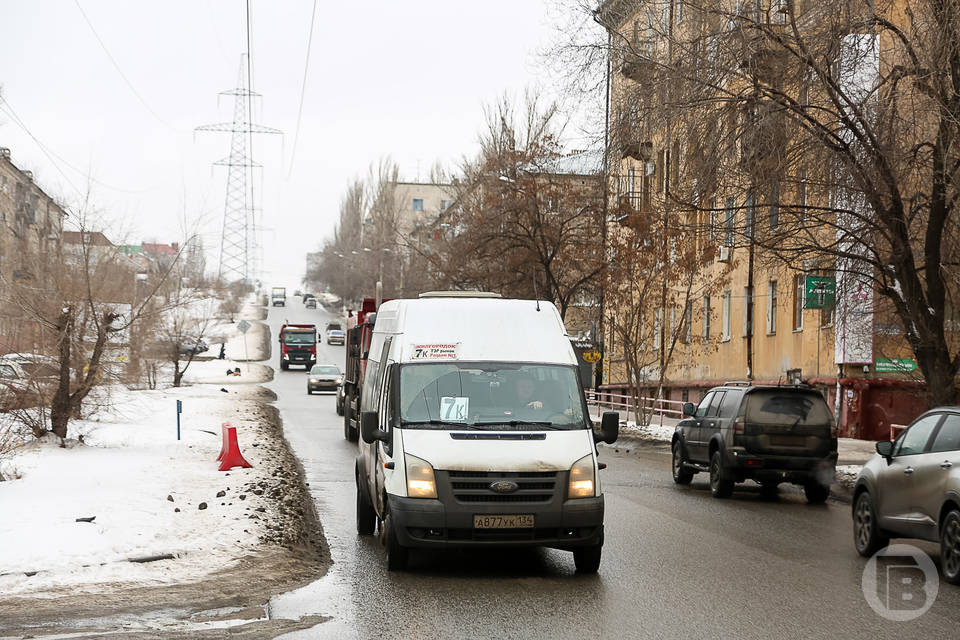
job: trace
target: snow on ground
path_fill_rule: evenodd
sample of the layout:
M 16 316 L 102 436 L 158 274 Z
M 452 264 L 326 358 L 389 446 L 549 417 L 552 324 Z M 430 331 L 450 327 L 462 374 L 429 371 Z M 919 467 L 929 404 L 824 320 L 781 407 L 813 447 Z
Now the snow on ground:
M 166 583 L 195 578 L 222 567 L 258 544 L 259 526 L 248 518 L 249 509 L 259 503 L 256 496 L 239 497 L 241 484 L 256 479 L 262 468 L 232 470 L 229 476 L 217 470 L 216 458 L 220 448 L 220 422 L 229 420 L 237 425 L 242 452 L 257 466 L 257 450 L 246 436 L 242 420 L 253 418 L 256 404 L 238 404 L 236 397 L 207 386 L 159 391 L 113 391 L 113 408 L 94 419 L 71 423 L 71 434 L 84 436 L 82 443 L 70 439 L 65 449 L 52 441 L 30 443 L 6 464 L 15 467 L 22 479 L 0 483 L 0 499 L 5 515 L 0 524 L 0 592 L 7 594 L 41 591 L 57 586 L 116 581 Z M 129 563 L 128 559 L 172 553 L 177 559 L 145 564 Z M 180 441 L 176 439 L 175 407 L 178 397 L 184 400 Z M 96 517 L 93 522 L 76 522 L 76 518 Z
M 247 383 L 270 379 L 270 367 L 230 361 L 194 361 L 188 371 L 188 381 L 212 383 L 174 389 L 132 391 L 119 386 L 109 389 L 110 406 L 87 420 L 70 421 L 69 439 L 61 446 L 57 438 L 31 442 L 3 461 L 5 471 L 20 479 L 0 482 L 0 542 L 0 594 L 55 595 L 55 588 L 123 582 L 162 584 L 195 580 L 229 565 L 257 548 L 274 508 L 269 499 L 243 489 L 268 478 L 274 443 L 264 442 L 263 413 L 255 399 L 259 389 Z M 242 453 L 255 467 L 220 473 L 216 459 L 221 446 L 221 423 L 227 420 L 237 427 Z M 128 560 L 170 554 L 176 559 L 136 564 Z M 179 441 L 176 426 L 176 402 L 184 401 Z M 229 341 L 239 335 L 234 325 L 222 331 Z M 240 367 L 241 377 L 226 377 L 226 368 Z M 259 341 L 250 357 L 262 357 Z M 92 518 L 93 522 L 77 522 L 78 518 Z M 0 421 L 13 419 L 7 413 Z
M 268 366 L 230 360 L 212 359 L 214 360 L 195 360 L 190 364 L 184 377 L 184 384 L 193 384 L 197 383 L 214 384 L 259 383 L 271 380 L 273 376 L 273 370 Z M 237 369 L 241 370 L 239 376 L 231 373 Z

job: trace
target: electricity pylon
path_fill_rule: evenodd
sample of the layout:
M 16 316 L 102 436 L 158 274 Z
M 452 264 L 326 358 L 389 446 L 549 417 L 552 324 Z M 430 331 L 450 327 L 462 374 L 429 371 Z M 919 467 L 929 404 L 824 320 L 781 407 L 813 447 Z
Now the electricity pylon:
M 231 133 L 231 146 L 228 158 L 215 162 L 214 166 L 224 166 L 228 168 L 218 276 L 231 280 L 240 279 L 247 283 L 252 283 L 260 267 L 259 253 L 262 245 L 258 237 L 259 225 L 256 219 L 253 188 L 253 169 L 262 166 L 254 162 L 248 150 L 252 147 L 253 134 L 282 134 L 281 130 L 252 123 L 252 99 L 260 96 L 246 87 L 246 77 L 242 60 L 239 87 L 219 93 L 234 97 L 234 117 L 232 122 L 214 124 L 197 127 L 196 131 Z

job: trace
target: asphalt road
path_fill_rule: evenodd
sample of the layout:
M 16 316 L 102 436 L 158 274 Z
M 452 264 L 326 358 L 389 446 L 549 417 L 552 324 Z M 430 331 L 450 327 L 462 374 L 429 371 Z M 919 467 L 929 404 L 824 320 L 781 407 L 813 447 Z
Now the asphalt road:
M 665 448 L 603 449 L 602 458 L 609 466 L 601 476 L 606 497 L 606 534 L 603 561 L 598 576 L 577 576 L 570 552 L 535 550 L 414 554 L 410 572 L 387 573 L 384 554 L 376 538 L 358 537 L 355 530 L 354 445 L 343 439 L 342 418 L 336 415 L 334 394 L 306 395 L 306 375 L 298 369 L 278 373 L 270 385 L 277 393 L 286 435 L 303 466 L 335 562 L 326 577 L 297 591 L 272 598 L 270 615 L 292 618 L 319 613 L 331 619 L 308 630 L 289 634 L 284 638 L 372 638 L 376 637 L 495 638 L 671 637 L 770 638 L 956 638 L 960 627 L 960 589 L 940 581 L 939 594 L 931 609 L 915 621 L 899 623 L 881 617 L 868 607 L 860 585 L 865 562 L 853 549 L 849 505 L 835 503 L 812 507 L 792 488 L 782 488 L 778 499 L 766 500 L 749 488 L 738 490 L 730 500 L 713 500 L 702 474 L 688 487 L 676 487 L 670 478 L 669 453 Z M 308 310 L 292 296 L 286 308 L 271 308 L 268 321 L 275 337 L 282 321 L 315 322 L 321 329 L 332 317 L 324 309 Z M 319 361 L 343 365 L 344 347 L 321 344 Z M 939 559 L 935 545 L 920 544 L 935 560 Z

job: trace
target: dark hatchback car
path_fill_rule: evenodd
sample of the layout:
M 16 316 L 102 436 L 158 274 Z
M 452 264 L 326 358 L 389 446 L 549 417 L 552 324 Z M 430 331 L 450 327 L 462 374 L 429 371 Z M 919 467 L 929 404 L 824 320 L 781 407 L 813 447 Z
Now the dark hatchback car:
M 868 557 L 888 544 L 890 537 L 913 538 L 939 542 L 941 547 L 941 570 L 946 581 L 960 585 L 960 407 L 939 407 L 922 414 L 893 442 L 876 443 L 877 454 L 863 468 L 856 483 L 852 508 L 855 547 L 861 555 Z
M 684 404 L 684 419 L 677 425 L 672 441 L 672 462 L 674 482 L 687 485 L 698 472 L 709 472 L 711 493 L 718 498 L 730 496 L 736 483 L 751 479 L 760 483 L 764 493 L 773 494 L 781 482 L 788 482 L 802 485 L 809 503 L 821 503 L 828 498 L 837 463 L 837 434 L 832 414 L 822 395 L 814 389 L 804 386 L 754 386 L 747 383 L 727 383 L 708 392 L 696 407 L 691 403 Z

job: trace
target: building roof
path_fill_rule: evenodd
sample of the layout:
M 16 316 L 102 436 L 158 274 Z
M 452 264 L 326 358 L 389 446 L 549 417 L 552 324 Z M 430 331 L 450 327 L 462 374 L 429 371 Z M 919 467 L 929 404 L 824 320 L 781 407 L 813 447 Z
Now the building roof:
M 577 175 L 592 176 L 601 174 L 603 169 L 603 150 L 585 150 L 575 152 L 565 156 L 549 160 L 536 167 L 536 172 L 560 175 Z
M 93 246 L 113 246 L 113 243 L 101 232 L 64 231 L 62 234 L 62 241 L 66 244 L 87 244 Z
M 176 256 L 179 252 L 179 243 L 164 244 L 150 243 L 142 243 L 142 248 L 144 252 L 159 256 Z

